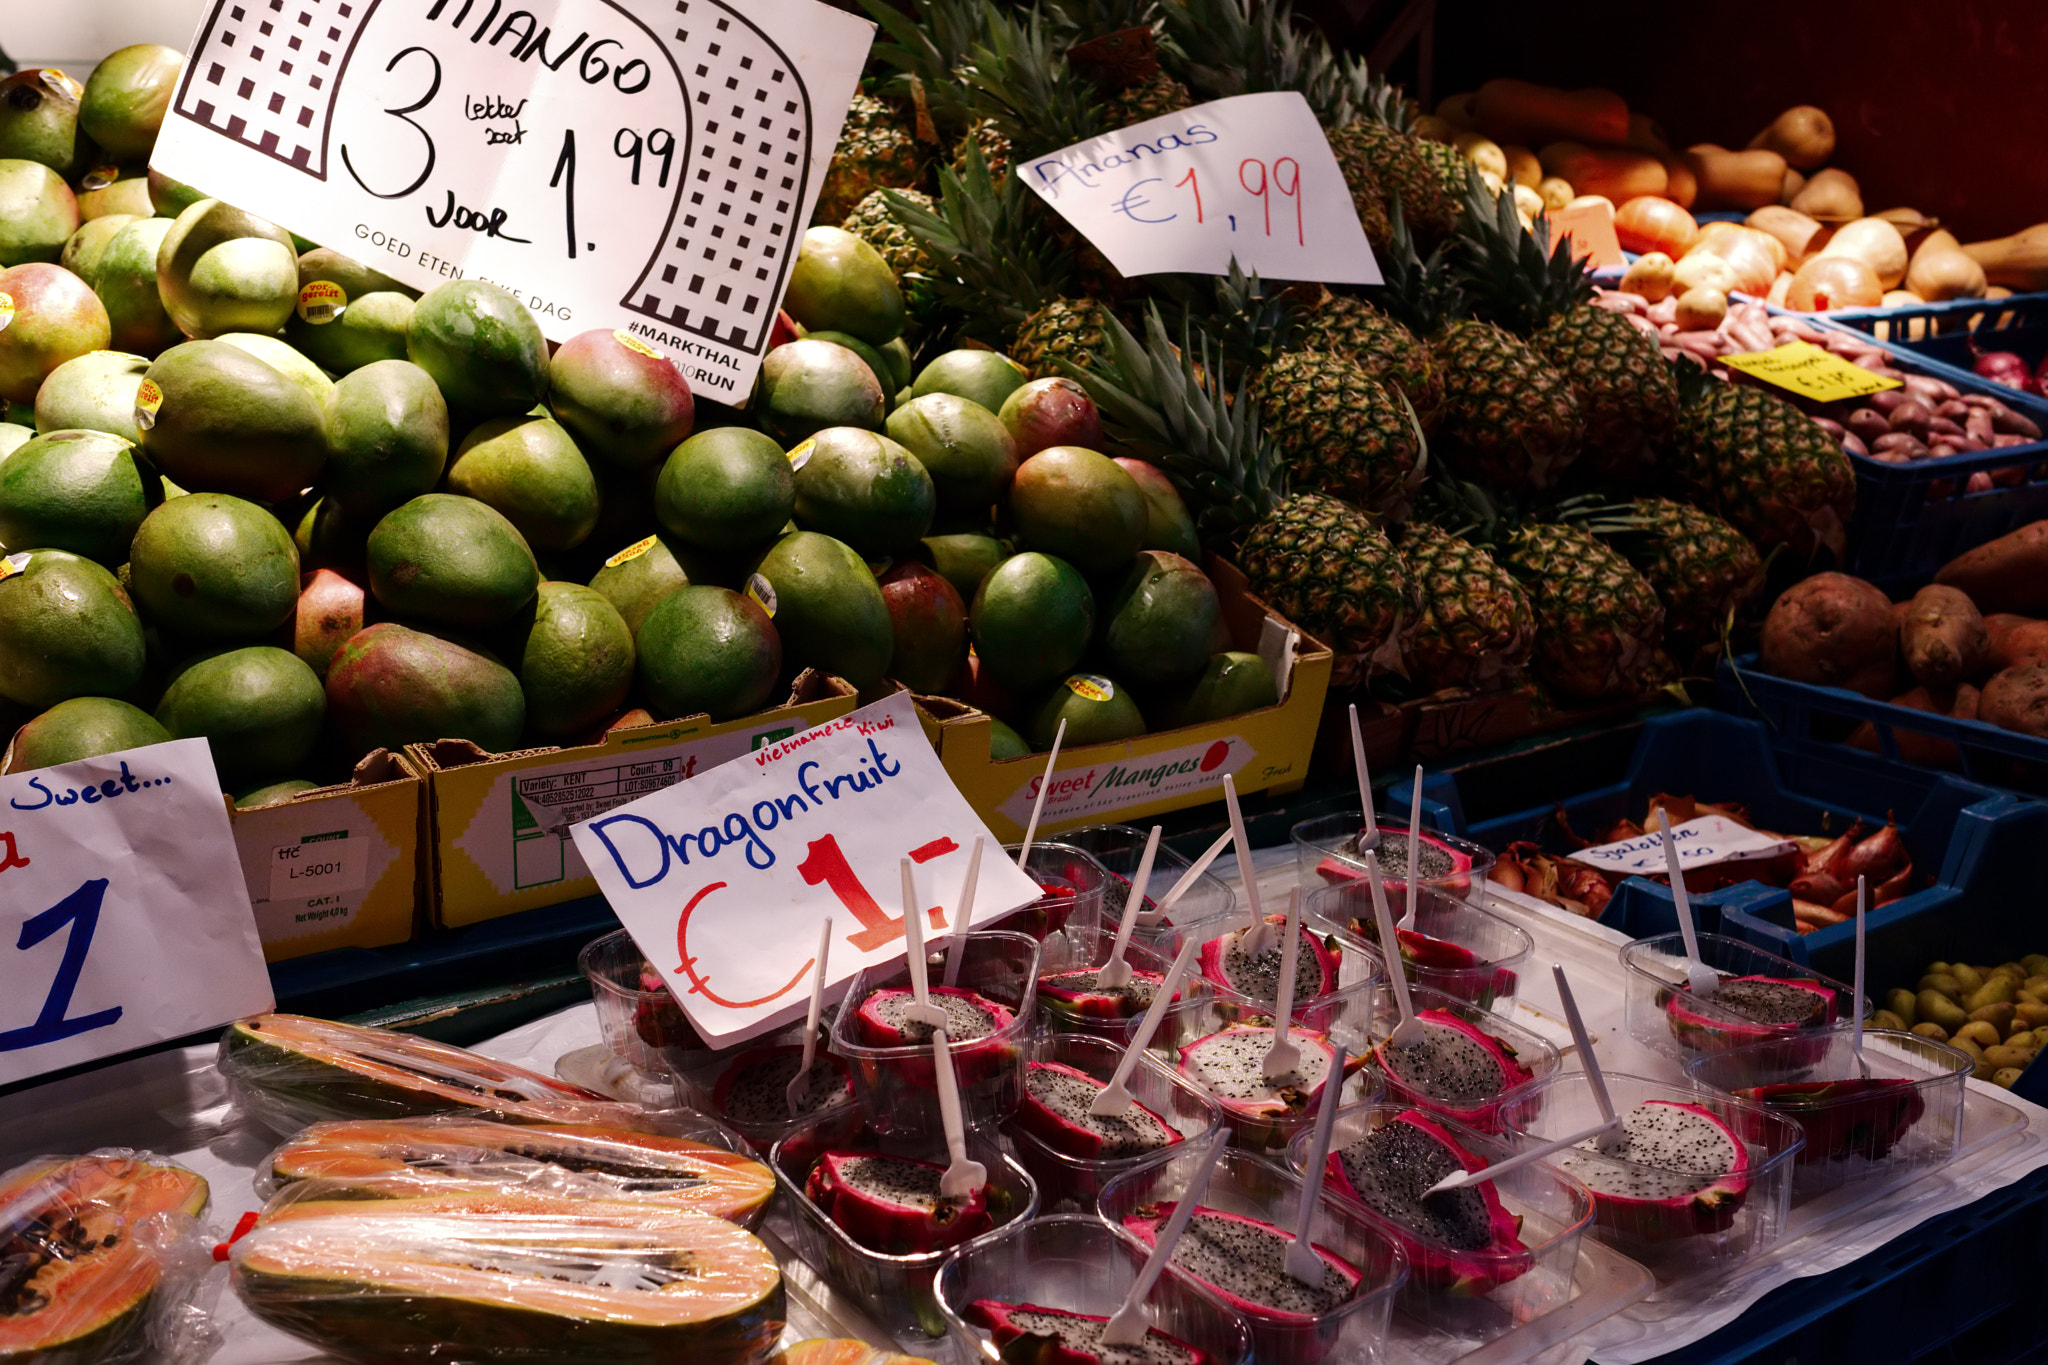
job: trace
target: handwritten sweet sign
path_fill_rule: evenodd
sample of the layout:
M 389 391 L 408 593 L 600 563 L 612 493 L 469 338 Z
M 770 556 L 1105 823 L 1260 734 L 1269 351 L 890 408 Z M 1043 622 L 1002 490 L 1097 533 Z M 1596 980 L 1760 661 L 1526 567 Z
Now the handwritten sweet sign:
M 273 998 L 233 836 L 206 740 L 187 739 L 0 778 L 0 1085 L 210 1028 L 272 1007 Z
M 1900 381 L 1867 371 L 1809 342 L 1794 341 L 1767 351 L 1725 356 L 1726 365 L 1786 390 L 1823 402 L 1859 397 L 1886 389 L 1902 387 Z
M 515 293 L 555 341 L 592 328 L 617 328 L 675 354 L 694 387 L 728 403 L 748 393 L 873 34 L 873 24 L 811 0 L 675 0 L 631 6 L 611 0 L 565 0 L 524 8 L 480 0 L 215 0 L 206 7 L 151 166 L 422 289 L 455 278 L 485 279 Z
M 1232 260 L 1268 279 L 1377 284 L 1382 279 L 1335 156 L 1306 99 L 1294 92 L 1271 92 L 1214 101 L 1141 123 L 1016 166 L 1023 181 L 1129 276 L 1163 272 L 1226 274 Z
M 572 837 L 614 911 L 670 986 L 695 1027 L 713 1047 L 743 1041 L 803 1016 L 820 922 L 830 913 L 840 936 L 828 960 L 828 999 L 860 969 L 904 956 L 900 860 L 910 858 L 919 902 L 927 909 L 927 939 L 949 932 L 975 838 L 986 839 L 971 923 L 985 923 L 1038 898 L 1040 888 L 1015 867 L 945 773 L 905 694 L 898 694 L 571 827 Z
M 1752 830 L 1720 815 L 1707 815 L 1673 826 L 1671 832 L 1682 869 L 1689 870 L 1729 862 L 1756 860 L 1777 856 L 1796 847 L 1795 843 Z M 1606 871 L 1627 875 L 1662 875 L 1668 869 L 1661 839 L 1655 831 L 1638 837 L 1570 853 L 1570 858 Z

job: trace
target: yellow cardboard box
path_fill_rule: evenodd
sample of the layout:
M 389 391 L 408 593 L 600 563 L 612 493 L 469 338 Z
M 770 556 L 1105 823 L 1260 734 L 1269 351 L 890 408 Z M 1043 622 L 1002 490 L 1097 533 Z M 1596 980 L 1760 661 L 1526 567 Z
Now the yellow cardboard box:
M 837 678 L 806 670 L 783 706 L 719 724 L 703 715 L 610 732 L 597 744 L 492 755 L 463 740 L 410 746 L 409 755 L 427 778 L 432 821 L 431 905 L 435 922 L 448 929 L 597 894 L 597 886 L 570 839 L 570 826 L 824 721 L 847 714 L 859 705 L 855 689 Z
M 1103 823 L 1132 823 L 1164 812 L 1221 799 L 1221 778 L 1230 773 L 1240 793 L 1296 791 L 1305 782 L 1332 670 L 1332 652 L 1266 606 L 1227 561 L 1209 565 L 1235 649 L 1261 653 L 1273 667 L 1282 692 L 1279 704 L 1202 725 L 1152 733 L 1131 740 L 1063 749 L 1049 786 L 1039 828 L 1042 835 Z M 990 759 L 990 725 L 986 714 L 951 699 L 918 697 L 920 717 L 948 773 L 998 839 L 1020 841 L 1046 766 L 1042 754 L 1001 762 Z

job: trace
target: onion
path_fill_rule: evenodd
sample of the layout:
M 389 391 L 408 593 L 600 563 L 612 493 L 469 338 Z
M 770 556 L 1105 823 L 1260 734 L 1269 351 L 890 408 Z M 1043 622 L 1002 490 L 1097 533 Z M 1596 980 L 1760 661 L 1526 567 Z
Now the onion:
M 1837 256 L 1818 256 L 1807 261 L 1796 273 L 1786 297 L 1786 307 L 1801 312 L 1874 306 L 1881 300 L 1883 290 L 1875 274 L 1868 265 L 1851 257 Z
M 1670 199 L 1652 195 L 1643 195 L 1627 200 L 1615 213 L 1615 226 L 1620 245 L 1626 250 L 1640 253 L 1661 252 L 1676 260 L 1691 248 L 1698 233 L 1698 226 L 1691 214 Z
M 1703 254 L 1716 257 L 1728 264 L 1736 278 L 1733 288 L 1752 295 L 1764 295 L 1779 270 L 1775 241 L 1768 234 L 1730 224 L 1725 224 L 1711 234 L 1703 234 L 1683 260 L 1690 260 Z
M 1971 370 L 1979 376 L 2003 385 L 2023 390 L 2033 388 L 2032 379 L 2025 361 L 2015 353 L 2006 351 L 1976 353 Z
M 2034 391 L 2044 396 L 2048 396 L 2048 355 L 2044 355 L 2043 359 L 2035 371 L 2033 377 L 2033 385 Z

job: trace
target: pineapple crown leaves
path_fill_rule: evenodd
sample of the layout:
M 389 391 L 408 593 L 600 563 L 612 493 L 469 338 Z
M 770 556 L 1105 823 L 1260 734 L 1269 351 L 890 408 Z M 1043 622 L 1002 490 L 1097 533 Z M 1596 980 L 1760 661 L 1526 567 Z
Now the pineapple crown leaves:
M 1340 127 L 1363 115 L 1363 78 L 1336 53 L 1318 28 L 1297 20 L 1288 0 L 1179 0 L 1163 7 L 1165 35 L 1181 60 L 1177 74 L 1192 88 L 1211 99 L 1271 91 L 1295 91 L 1304 95 L 1325 127 Z
M 1440 244 L 1425 261 L 1417 253 L 1412 235 L 1406 224 L 1398 194 L 1390 193 L 1386 201 L 1391 228 L 1391 243 L 1388 251 L 1377 253 L 1384 283 L 1367 290 L 1368 299 L 1420 338 L 1429 338 L 1446 321 L 1463 313 L 1464 301 L 1461 288 L 1446 257 L 1447 244 Z
M 1523 337 L 1534 333 L 1558 315 L 1592 298 L 1593 290 L 1590 262 L 1573 257 L 1567 238 L 1551 244 L 1547 219 L 1538 219 L 1533 232 L 1524 231 L 1511 189 L 1494 194 L 1473 168 L 1468 168 L 1464 212 L 1459 223 L 1455 266 L 1477 315 Z
M 1209 340 L 1185 329 L 1179 347 L 1172 342 L 1157 307 L 1148 307 L 1142 343 L 1114 316 L 1105 319 L 1107 348 L 1094 369 L 1086 370 L 1061 360 L 1067 375 L 1083 385 L 1108 420 L 1114 434 L 1141 457 L 1163 469 L 1198 508 L 1198 527 L 1205 540 L 1218 539 L 1269 514 L 1286 491 L 1284 470 L 1277 449 L 1262 433 L 1256 401 L 1244 393 L 1231 398 L 1220 377 L 1218 359 Z
M 1100 92 L 1065 60 L 1055 21 L 1035 4 L 1020 21 L 992 5 L 983 10 L 981 32 L 958 75 L 973 113 L 988 118 L 1011 143 L 1020 159 L 1085 141 L 1108 131 Z
M 1304 330 L 1303 311 L 1290 290 L 1279 288 L 1253 274 L 1247 275 L 1233 256 L 1227 276 L 1161 276 L 1159 292 L 1174 331 L 1213 339 L 1226 393 L 1237 391 L 1252 374 L 1282 353 L 1298 346 Z
M 1028 190 L 1014 175 L 997 185 L 979 148 L 970 141 L 964 146 L 963 169 L 939 168 L 940 195 L 931 212 L 894 190 L 885 191 L 892 219 L 914 236 L 935 264 L 930 290 L 936 302 L 966 318 L 969 326 L 999 337 L 1007 334 L 1030 312 L 1062 296 L 1072 268 L 1056 242 L 1031 215 Z
M 892 73 L 879 82 L 880 92 L 921 104 L 953 132 L 965 126 L 971 115 L 956 76 L 982 28 L 981 7 L 970 0 L 913 0 L 911 14 L 886 0 L 860 0 L 861 7 L 888 39 L 871 47 L 871 58 Z
M 1682 354 L 1669 362 L 1682 408 L 1690 408 L 1704 401 L 1726 383 L 1716 377 L 1702 362 L 1691 356 Z

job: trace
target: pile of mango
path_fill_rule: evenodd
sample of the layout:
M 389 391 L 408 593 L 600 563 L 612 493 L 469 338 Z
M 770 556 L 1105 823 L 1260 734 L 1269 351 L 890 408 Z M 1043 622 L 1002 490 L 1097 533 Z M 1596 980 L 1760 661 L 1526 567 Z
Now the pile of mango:
M 2009 1089 L 2048 1043 L 2048 954 L 2032 954 L 1987 968 L 1942 961 L 1930 962 L 1913 988 L 1892 988 L 1872 1020 L 1877 1027 L 1905 1029 L 1961 1049 L 1974 1058 L 1974 1076 Z

